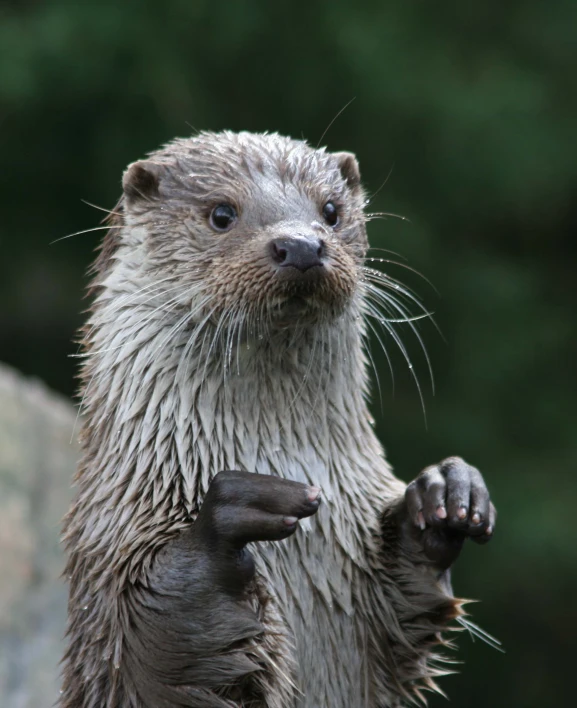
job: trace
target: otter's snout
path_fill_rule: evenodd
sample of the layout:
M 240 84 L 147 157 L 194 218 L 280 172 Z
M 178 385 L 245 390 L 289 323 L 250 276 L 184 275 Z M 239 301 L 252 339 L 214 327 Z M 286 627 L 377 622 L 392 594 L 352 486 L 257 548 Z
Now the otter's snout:
M 285 236 L 272 239 L 269 243 L 270 253 L 274 262 L 283 267 L 293 267 L 302 272 L 304 272 L 315 266 L 323 266 L 323 259 L 325 252 L 325 244 L 321 239 L 314 237 L 294 237 Z

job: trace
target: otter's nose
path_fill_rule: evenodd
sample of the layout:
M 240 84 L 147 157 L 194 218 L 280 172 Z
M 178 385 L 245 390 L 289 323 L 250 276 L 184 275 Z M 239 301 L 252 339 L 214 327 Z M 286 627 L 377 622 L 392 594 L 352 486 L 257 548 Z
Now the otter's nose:
M 325 249 L 324 243 L 322 240 L 315 238 L 278 237 L 270 241 L 270 251 L 274 261 L 283 267 L 291 266 L 303 272 L 315 266 L 323 266 L 322 260 Z

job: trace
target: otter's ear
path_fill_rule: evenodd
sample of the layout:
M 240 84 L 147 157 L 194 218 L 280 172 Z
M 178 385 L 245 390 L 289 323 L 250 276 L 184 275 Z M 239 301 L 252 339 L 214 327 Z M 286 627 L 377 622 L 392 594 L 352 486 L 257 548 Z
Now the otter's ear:
M 139 161 L 129 165 L 123 176 L 122 182 L 125 198 L 129 203 L 141 200 L 147 201 L 159 197 L 159 187 L 162 170 L 161 166 L 149 161 Z
M 334 153 L 338 162 L 341 174 L 347 183 L 350 189 L 354 192 L 360 188 L 361 181 L 359 165 L 357 160 L 354 154 L 347 152 Z

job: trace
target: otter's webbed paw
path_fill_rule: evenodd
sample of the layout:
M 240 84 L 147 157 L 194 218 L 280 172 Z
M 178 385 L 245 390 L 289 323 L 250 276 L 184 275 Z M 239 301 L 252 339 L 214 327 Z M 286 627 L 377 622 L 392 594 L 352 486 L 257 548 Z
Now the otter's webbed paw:
M 406 509 L 412 529 L 410 534 L 414 537 L 419 536 L 425 553 L 429 559 L 443 568 L 448 568 L 458 556 L 466 537 L 478 543 L 485 543 L 492 537 L 496 520 L 496 510 L 490 500 L 490 496 L 481 473 L 458 457 L 451 457 L 422 471 L 418 477 L 408 485 L 405 494 Z
M 229 580 L 234 586 L 244 575 L 245 581 L 249 580 L 254 570 L 252 558 L 244 546 L 250 542 L 283 540 L 296 531 L 300 519 L 313 515 L 318 510 L 321 499 L 321 489 L 304 484 L 267 475 L 238 471 L 225 471 L 216 475 L 211 484 L 192 529 L 195 549 L 206 555 L 220 578 Z

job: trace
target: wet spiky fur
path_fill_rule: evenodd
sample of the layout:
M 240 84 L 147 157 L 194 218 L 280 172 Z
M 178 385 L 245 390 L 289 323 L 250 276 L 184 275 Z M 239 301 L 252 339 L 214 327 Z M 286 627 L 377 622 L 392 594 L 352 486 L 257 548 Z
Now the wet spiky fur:
M 322 487 L 324 500 L 317 515 L 285 542 L 256 544 L 257 579 L 251 601 L 259 629 L 229 649 L 222 685 L 186 685 L 161 705 L 272 708 L 387 708 L 418 702 L 440 672 L 433 648 L 443 642 L 440 633 L 461 612 L 445 575 L 426 560 L 418 543 L 400 532 L 399 509 L 405 485 L 393 476 L 374 433 L 367 407 L 368 374 L 363 346 L 365 317 L 371 308 L 363 263 L 366 247 L 364 200 L 351 156 L 331 154 L 276 135 L 203 134 L 189 140 L 177 140 L 129 170 L 94 272 L 92 312 L 84 331 L 82 460 L 76 481 L 76 499 L 64 523 L 70 586 L 68 640 L 63 672 L 62 708 L 150 708 L 151 672 L 143 672 L 146 651 L 138 643 L 136 613 L 164 549 L 192 524 L 213 476 L 222 469 L 237 469 L 276 475 Z M 309 307 L 291 327 L 279 320 L 280 307 L 294 286 L 274 280 L 262 246 L 273 233 L 297 231 L 303 224 L 323 234 L 327 244 L 328 274 Z M 212 205 L 231 201 L 240 212 L 239 227 L 227 234 L 215 233 L 206 222 Z M 339 205 L 341 221 L 333 233 L 322 223 L 318 210 L 329 198 Z

